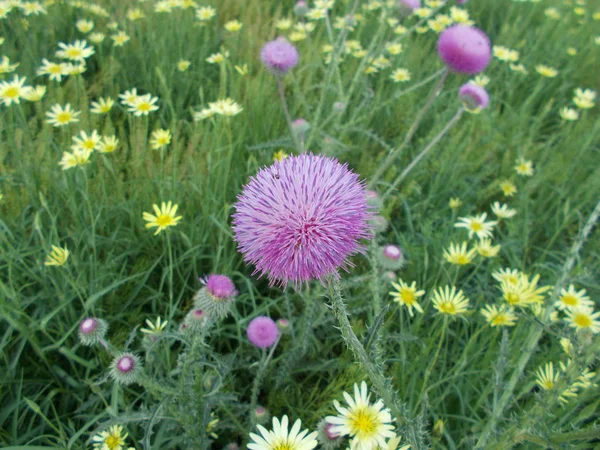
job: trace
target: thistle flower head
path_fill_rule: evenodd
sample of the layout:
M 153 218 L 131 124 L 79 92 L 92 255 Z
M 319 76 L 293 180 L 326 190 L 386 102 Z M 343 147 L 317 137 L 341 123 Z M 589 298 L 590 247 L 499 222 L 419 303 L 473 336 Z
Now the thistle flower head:
M 276 74 L 282 75 L 286 73 L 297 65 L 299 60 L 299 54 L 295 46 L 288 41 L 284 37 L 280 37 L 272 41 L 266 43 L 261 50 L 260 58 L 264 65 L 270 70 Z
M 235 286 L 230 278 L 224 275 L 212 274 L 205 278 L 199 280 L 206 286 L 198 291 L 194 298 L 195 306 L 198 310 L 201 310 L 208 315 L 217 318 L 225 317 L 230 311 L 233 302 L 237 293 Z
M 261 170 L 245 187 L 236 204 L 233 225 L 236 241 L 247 262 L 254 264 L 257 272 L 267 275 L 271 284 L 278 283 L 282 285 L 293 282 L 295 286 L 313 279 L 323 280 L 329 274 L 337 276 L 337 269 L 349 267 L 348 256 L 363 250 L 358 241 L 371 235 L 367 221 L 370 217 L 362 183 L 356 174 L 333 158 L 307 154 L 285 159 Z
M 490 100 L 487 91 L 482 87 L 472 82 L 470 82 L 463 85 L 459 90 L 459 97 L 466 109 L 478 111 L 487 108 Z
M 491 59 L 492 54 L 490 41 L 487 35 L 481 30 L 475 27 L 463 25 L 455 25 L 448 28 L 441 33 L 438 42 L 438 52 L 440 57 L 450 70 L 461 73 L 470 74 L 476 74 L 484 70 L 488 65 Z
M 97 318 L 89 317 L 82 320 L 79 325 L 79 339 L 82 345 L 91 346 L 101 342 L 104 338 L 108 329 L 106 321 Z
M 277 325 L 273 320 L 265 316 L 260 316 L 253 319 L 249 324 L 247 330 L 247 336 L 250 342 L 255 346 L 259 348 L 267 348 L 272 346 L 277 340 L 279 336 L 279 331 Z
M 221 299 L 225 299 L 236 295 L 237 293 L 235 286 L 230 278 L 225 275 L 210 274 L 206 279 L 206 287 L 209 293 L 215 297 Z
M 116 356 L 111 364 L 111 375 L 114 380 L 121 384 L 126 385 L 133 383 L 138 379 L 141 371 L 141 361 L 139 357 L 132 353 L 122 353 Z
M 391 270 L 398 270 L 402 268 L 404 264 L 404 258 L 402 250 L 396 245 L 389 244 L 382 247 L 379 251 L 379 261 L 381 265 L 384 269 Z

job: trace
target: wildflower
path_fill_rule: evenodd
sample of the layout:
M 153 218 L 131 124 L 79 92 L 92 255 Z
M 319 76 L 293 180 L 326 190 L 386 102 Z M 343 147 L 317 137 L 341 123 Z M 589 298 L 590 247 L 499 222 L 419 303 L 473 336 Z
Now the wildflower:
M 38 2 L 28 1 L 29 2 L 25 2 L 20 5 L 22 9 L 25 16 L 28 16 L 32 14 L 37 15 L 43 14 L 47 14 L 47 12 L 45 8 Z
M 494 202 L 491 208 L 493 213 L 495 214 L 498 219 L 506 219 L 514 217 L 518 212 L 514 209 L 509 208 L 507 204 L 501 204 L 498 202 Z
M 124 31 L 120 31 L 110 36 L 113 41 L 113 45 L 114 47 L 118 47 L 122 46 L 131 39 L 130 38 L 129 34 L 128 36 Z
M 422 19 L 432 16 L 434 13 L 433 9 L 428 8 L 421 7 L 413 9 L 413 13 L 418 17 Z
M 374 450 L 379 447 L 386 448 L 385 438 L 395 437 L 393 422 L 390 412 L 380 399 L 371 405 L 369 398 L 370 394 L 364 380 L 360 386 L 354 383 L 354 399 L 348 393 L 344 393 L 344 397 L 347 403 L 347 407 L 341 406 L 338 401 L 334 399 L 334 406 L 339 415 L 326 417 L 326 421 L 332 424 L 331 432 L 350 437 L 350 448 L 360 450 Z
M 543 294 L 549 290 L 550 286 L 542 287 L 536 287 L 539 280 L 539 275 L 534 276 L 531 280 L 524 273 L 519 273 L 518 282 L 514 283 L 510 281 L 501 281 L 500 288 L 503 294 L 503 298 L 512 306 L 528 306 L 534 303 L 543 303 Z
M 518 175 L 527 176 L 532 176 L 534 171 L 533 168 L 533 163 L 530 161 L 524 159 L 524 158 L 520 158 L 516 160 L 515 170 Z
M 10 61 L 8 57 L 4 56 L 3 56 L 1 61 L 0 64 L 0 74 L 3 74 L 12 72 L 18 67 L 20 63 L 10 64 Z
M 467 250 L 467 242 L 464 242 L 460 245 L 451 243 L 449 248 L 444 251 L 444 258 L 452 264 L 459 265 L 466 265 L 471 263 L 477 251 L 476 248 L 470 249 L 472 250 Z
M 9 106 L 13 103 L 20 104 L 20 98 L 24 95 L 28 88 L 24 86 L 26 79 L 25 77 L 21 78 L 15 75 L 12 81 L 8 82 L 9 81 L 0 82 L 0 98 L 5 106 Z
M 460 8 L 455 7 L 451 7 L 450 12 L 450 17 L 454 22 L 469 26 L 475 23 L 470 19 L 468 11 Z
M 259 316 L 250 321 L 246 331 L 248 339 L 253 346 L 263 349 L 270 347 L 276 343 L 279 337 L 279 331 L 275 322 L 267 316 Z
M 335 159 L 311 154 L 304 154 L 299 156 L 292 156 L 263 169 L 246 185 L 236 204 L 233 225 L 236 240 L 246 261 L 254 264 L 257 271 L 267 275 L 271 283 L 278 282 L 283 285 L 291 281 L 296 285 L 314 278 L 322 281 L 327 274 L 336 276 L 338 267 L 346 268 L 349 264 L 347 258 L 361 249 L 358 240 L 370 236 L 367 223 L 369 216 L 363 185 L 355 174 Z
M 596 92 L 590 89 L 586 89 L 576 88 L 574 97 L 573 101 L 578 108 L 583 109 L 588 109 L 594 107 L 595 105 Z
M 79 75 L 85 72 L 86 71 L 86 67 L 84 62 L 79 63 L 81 64 L 66 63 L 65 66 L 65 71 L 66 71 L 68 75 Z
M 92 102 L 90 112 L 94 114 L 105 114 L 109 112 L 114 104 L 114 100 L 110 98 L 99 98 L 98 101 Z
M 234 68 L 241 76 L 246 76 L 248 73 L 248 65 L 246 64 L 241 65 L 243 66 L 235 65 Z
M 75 148 L 71 153 L 63 152 L 63 156 L 59 164 L 62 168 L 62 170 L 67 170 L 79 166 L 83 166 L 88 163 L 91 155 L 92 151 L 82 148 Z
M 502 61 L 516 62 L 519 58 L 519 52 L 502 46 L 493 46 L 493 56 Z
M 412 78 L 409 70 L 400 68 L 395 70 L 394 70 L 390 76 L 390 80 L 391 78 L 395 83 L 408 81 Z
M 79 334 L 79 339 L 82 345 L 87 346 L 92 346 L 103 341 L 104 338 L 108 329 L 108 325 L 105 320 L 89 317 L 80 322 L 78 336 Z
M 168 145 L 171 141 L 171 134 L 169 130 L 159 129 L 153 131 L 150 140 L 150 144 L 153 149 L 159 149 L 163 147 Z
M 442 419 L 438 419 L 434 424 L 433 428 L 433 432 L 434 436 L 438 437 L 438 438 L 443 436 L 444 432 L 445 424 L 443 420 Z
M 482 238 L 475 246 L 478 254 L 482 256 L 487 258 L 491 258 L 497 256 L 502 246 L 500 245 L 493 246 L 491 240 L 487 238 Z
M 127 11 L 126 16 L 130 21 L 133 21 L 138 20 L 145 17 L 145 15 L 141 9 L 137 8 L 132 8 Z
M 489 83 L 490 82 L 490 78 L 484 75 L 477 75 L 472 81 L 472 83 L 482 87 L 486 87 Z
M 468 82 L 461 87 L 458 92 L 460 100 L 468 111 L 474 112 L 478 112 L 488 107 L 490 99 L 489 100 L 489 95 L 483 87 L 472 82 Z
M 395 42 L 390 42 L 392 43 L 387 43 L 385 47 L 388 52 L 392 55 L 397 55 L 403 52 L 403 48 L 402 44 Z
M 102 140 L 99 145 L 97 149 L 98 152 L 103 153 L 111 153 L 117 149 L 119 142 L 119 140 L 114 135 L 112 136 L 103 136 Z
M 591 307 L 584 306 L 574 309 L 570 309 L 566 311 L 567 316 L 566 320 L 569 326 L 577 330 L 577 331 L 588 330 L 595 334 L 600 332 L 600 312 L 594 312 Z
M 273 162 L 279 162 L 288 157 L 289 155 L 286 153 L 281 149 L 273 154 Z
M 127 385 L 134 383 L 139 378 L 141 371 L 141 360 L 137 355 L 127 352 L 116 356 L 111 364 L 111 376 L 118 384 Z
M 595 304 L 591 300 L 586 294 L 586 290 L 584 289 L 577 291 L 572 283 L 567 289 L 562 289 L 560 295 L 559 299 L 557 300 L 556 305 L 559 309 L 565 311 L 565 310 L 574 309 L 582 307 L 591 307 Z
M 34 87 L 26 86 L 22 96 L 26 100 L 32 102 L 36 102 L 42 99 L 46 93 L 46 87 L 42 85 L 37 85 Z
M 206 59 L 207 62 L 213 64 L 218 64 L 223 62 L 228 54 L 228 52 L 223 53 L 219 52 L 211 55 L 207 58 Z
M 145 228 L 158 228 L 154 234 L 157 235 L 162 231 L 172 226 L 176 226 L 183 216 L 176 216 L 178 206 L 176 203 L 174 206 L 170 200 L 168 203 L 162 202 L 160 209 L 157 204 L 153 204 L 155 215 L 145 212 L 143 214 L 143 218 L 147 223 Z
M 289 420 L 285 414 L 280 421 L 278 418 L 273 418 L 273 430 L 269 431 L 261 425 L 256 425 L 261 435 L 250 433 L 249 436 L 252 441 L 246 445 L 251 450 L 310 450 L 316 447 L 318 443 L 316 439 L 317 432 L 313 432 L 309 434 L 308 430 L 301 431 L 301 422 L 299 418 L 288 432 Z
M 281 19 L 275 22 L 275 28 L 279 30 L 285 31 L 291 28 L 293 23 L 291 19 L 290 19 L 284 18 L 286 19 Z
M 121 98 L 121 103 L 126 106 L 132 106 L 137 100 L 139 96 L 137 93 L 137 89 L 133 88 L 132 90 L 126 91 L 122 94 L 119 95 L 120 100 Z
M 72 44 L 59 43 L 58 45 L 60 49 L 56 52 L 56 56 L 63 59 L 68 59 L 74 61 L 82 61 L 94 54 L 95 52 L 93 47 L 87 47 L 87 41 L 83 40 L 77 40 Z
M 97 131 L 93 130 L 89 136 L 84 130 L 80 132 L 79 136 L 73 136 L 72 138 L 75 143 L 72 145 L 72 149 L 83 149 L 91 152 L 92 151 L 98 148 L 101 138 Z
M 398 246 L 392 245 L 387 245 L 382 247 L 378 253 L 381 265 L 384 269 L 391 270 L 399 270 L 404 264 L 404 258 L 401 250 Z
M 591 381 L 596 375 L 596 373 L 591 371 L 586 367 L 573 385 L 575 388 L 579 388 L 586 389 L 592 387 L 596 387 L 597 385 Z
M 513 182 L 509 180 L 504 180 L 499 183 L 500 188 L 505 196 L 507 197 L 511 197 L 515 194 L 517 193 L 517 189 Z
M 521 276 L 521 272 L 515 269 L 505 268 L 492 273 L 492 277 L 500 283 L 506 283 L 515 285 L 518 284 Z
M 544 12 L 546 16 L 552 19 L 560 19 L 561 17 L 561 15 L 558 9 L 553 7 L 549 8 L 547 8 Z
M 548 391 L 554 389 L 559 380 L 559 372 L 555 371 L 552 362 L 547 362 L 544 367 L 540 367 L 536 373 L 536 382 L 541 389 Z
M 180 72 L 184 72 L 185 71 L 190 67 L 191 63 L 190 61 L 181 59 L 183 60 L 179 60 L 177 64 L 177 67 Z
M 52 245 L 52 251 L 48 256 L 47 254 L 46 260 L 44 264 L 47 266 L 61 266 L 65 265 L 68 259 L 70 252 L 66 247 L 62 248 L 57 246 Z
M 225 275 L 212 274 L 207 277 L 199 279 L 205 286 L 197 292 L 194 298 L 194 304 L 196 308 L 200 309 L 212 318 L 222 318 L 229 314 L 231 307 L 237 293 L 233 281 Z
M 106 37 L 107 36 L 103 33 L 97 32 L 93 33 L 92 33 L 89 35 L 89 39 L 92 43 L 97 44 L 102 43 Z
M 578 52 L 576 48 L 572 47 L 568 47 L 570 48 L 567 48 L 567 54 L 571 56 L 573 56 L 577 55 Z
M 449 203 L 449 207 L 452 209 L 456 209 L 460 207 L 463 204 L 459 197 L 453 197 L 455 198 L 450 198 Z
M 133 112 L 135 117 L 146 116 L 150 114 L 150 113 L 159 109 L 159 107 L 155 104 L 158 100 L 158 97 L 154 97 L 150 94 L 145 94 L 147 95 L 138 96 L 133 103 L 129 105 L 129 112 Z
M 141 328 L 140 330 L 141 332 L 149 335 L 158 334 L 163 331 L 168 323 L 168 320 L 162 321 L 161 317 L 157 317 L 155 323 L 148 319 L 144 320 L 148 328 Z
M 205 331 L 208 325 L 213 322 L 209 319 L 208 314 L 203 310 L 199 308 L 193 308 L 186 316 L 182 325 L 183 329 L 189 330 L 192 333 L 200 333 Z
M 96 435 L 92 438 L 92 442 L 95 450 L 121 450 L 125 444 L 125 440 L 129 434 L 123 432 L 123 427 L 119 425 L 113 425 L 107 430 L 109 431 L 104 431 Z
M 565 120 L 566 121 L 575 121 L 579 119 L 579 113 L 574 109 L 566 107 L 562 107 L 559 112 L 561 119 Z
M 517 320 L 517 317 L 512 310 L 513 309 L 503 307 L 499 308 L 495 305 L 486 305 L 481 311 L 481 313 L 485 318 L 488 323 L 493 327 L 502 326 L 514 326 Z
M 559 72 L 555 69 L 549 66 L 543 65 L 538 65 L 534 68 L 539 74 L 545 77 L 553 78 L 557 76 Z
M 214 116 L 215 112 L 214 110 L 209 107 L 197 112 L 194 112 L 193 115 L 194 121 L 200 121 L 210 117 Z
M 433 301 L 433 307 L 440 313 L 450 315 L 456 315 L 465 313 L 468 309 L 469 301 L 464 295 L 462 290 L 457 291 L 455 287 L 446 286 L 443 288 L 439 288 L 434 292 Z
M 477 28 L 459 24 L 449 27 L 441 33 L 438 42 L 438 52 L 440 57 L 450 70 L 461 73 L 474 74 L 481 72 L 488 66 L 491 58 L 490 40 L 485 33 Z
M 82 19 L 78 19 L 75 25 L 78 30 L 82 33 L 89 33 L 94 27 L 94 23 L 95 22 Z
M 558 400 L 562 405 L 569 403 L 570 399 L 577 397 L 577 388 L 574 384 L 573 386 L 565 388 L 560 394 L 558 398 Z
M 265 44 L 262 49 L 260 56 L 263 63 L 267 68 L 276 74 L 281 75 L 286 73 L 297 65 L 299 60 L 299 55 L 295 46 L 290 43 L 284 38 L 279 38 Z
M 202 7 L 196 10 L 196 17 L 198 20 L 203 22 L 212 19 L 216 14 L 216 10 L 213 8 L 209 6 L 205 7 Z
M 317 440 L 324 450 L 333 450 L 339 447 L 342 442 L 341 437 L 339 433 L 333 431 L 334 425 L 330 423 L 326 419 L 322 419 L 317 426 L 318 433 Z
M 230 117 L 238 114 L 243 111 L 242 107 L 230 98 L 227 98 L 223 100 L 218 100 L 217 102 L 210 104 L 211 109 L 214 113 Z
M 457 228 L 466 228 L 469 232 L 469 238 L 472 238 L 474 234 L 480 239 L 487 238 L 491 237 L 493 228 L 497 223 L 496 221 L 486 221 L 487 213 L 483 213 L 478 216 L 463 217 L 459 218 L 459 222 L 454 225 Z
M 392 282 L 392 286 L 396 290 L 389 293 L 393 297 L 393 301 L 397 302 L 401 305 L 405 305 L 406 306 L 411 317 L 413 316 L 413 308 L 423 314 L 423 310 L 418 302 L 419 297 L 421 297 L 425 294 L 425 290 L 418 290 L 414 280 L 411 285 L 406 284 L 402 279 L 398 279 L 398 283 Z
M 524 74 L 528 74 L 528 72 L 527 70 L 523 64 L 510 64 L 509 66 L 510 70 Z

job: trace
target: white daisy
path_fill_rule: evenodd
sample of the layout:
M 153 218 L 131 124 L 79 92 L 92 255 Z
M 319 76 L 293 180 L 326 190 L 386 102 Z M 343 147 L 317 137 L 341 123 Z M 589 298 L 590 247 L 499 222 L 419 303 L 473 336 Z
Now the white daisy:
M 249 434 L 252 441 L 246 446 L 252 450 L 310 450 L 316 447 L 318 443 L 316 439 L 317 431 L 308 434 L 308 430 L 300 431 L 301 427 L 301 421 L 297 420 L 288 432 L 289 421 L 285 414 L 279 422 L 279 418 L 273 418 L 273 430 L 269 431 L 259 424 L 257 427 L 262 436 L 252 433 Z
M 464 217 L 459 218 L 459 222 L 455 224 L 455 227 L 460 228 L 466 228 L 469 232 L 469 238 L 472 238 L 474 234 L 480 239 L 492 237 L 492 233 L 493 227 L 498 223 L 495 221 L 490 221 L 486 222 L 487 214 L 483 213 L 478 216 Z

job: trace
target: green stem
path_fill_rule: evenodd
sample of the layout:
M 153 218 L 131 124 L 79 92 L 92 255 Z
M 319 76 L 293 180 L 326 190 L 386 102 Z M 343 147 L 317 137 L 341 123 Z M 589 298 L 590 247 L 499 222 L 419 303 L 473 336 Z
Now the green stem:
M 250 430 L 256 425 L 254 411 L 257 405 L 260 388 L 268 366 L 272 358 L 279 341 L 279 338 L 272 347 L 267 355 L 266 350 L 262 349 L 262 355 L 258 370 L 255 377 L 251 393 L 251 400 L 250 405 L 249 416 Z
M 441 333 L 440 333 L 438 345 L 435 353 L 430 363 L 425 372 L 422 386 L 421 393 L 413 410 L 413 414 L 415 414 L 421 403 L 427 390 L 427 384 L 439 356 L 445 337 L 448 320 L 445 315 L 443 322 Z
M 282 80 L 280 75 L 275 75 L 276 79 L 280 98 L 282 106 L 288 127 L 296 148 L 300 152 L 302 152 L 302 148 L 298 141 L 297 135 L 294 129 L 290 113 L 288 108 L 284 89 Z

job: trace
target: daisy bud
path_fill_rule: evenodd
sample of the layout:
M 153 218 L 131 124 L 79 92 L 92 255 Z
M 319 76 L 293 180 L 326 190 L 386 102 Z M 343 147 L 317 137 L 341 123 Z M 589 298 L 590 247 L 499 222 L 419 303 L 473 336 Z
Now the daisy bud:
M 461 73 L 470 74 L 475 74 L 484 70 L 490 62 L 491 58 L 491 46 L 489 38 L 483 31 L 475 27 L 458 24 L 450 27 L 446 29 L 440 34 L 438 42 L 438 53 L 440 57 L 450 70 Z
M 318 433 L 317 438 L 323 449 L 328 450 L 337 448 L 343 443 L 343 439 L 340 439 L 340 434 L 333 430 L 333 425 L 325 420 L 327 419 L 322 419 L 317 426 Z
M 404 264 L 404 259 L 403 254 L 399 246 L 392 245 L 386 245 L 380 248 L 378 252 L 379 261 L 381 265 L 384 269 L 393 270 L 398 270 L 402 268 Z
M 216 318 L 223 318 L 230 312 L 231 306 L 237 294 L 235 287 L 231 279 L 224 275 L 211 274 L 207 278 L 199 280 L 206 285 L 195 295 L 194 300 L 196 309 L 201 310 L 209 316 Z
M 399 0 L 398 3 L 401 15 L 406 16 L 407 16 L 411 15 L 414 10 L 420 8 L 421 6 L 421 1 L 419 0 Z
M 307 4 L 304 0 L 299 0 L 296 4 L 294 8 L 294 13 L 299 17 L 304 17 L 310 10 L 310 9 Z
M 366 190 L 365 192 L 365 196 L 367 201 L 367 205 L 375 209 L 380 210 L 383 206 L 383 202 L 381 198 L 377 192 L 373 190 Z
M 111 367 L 111 375 L 114 380 L 120 384 L 124 385 L 128 385 L 135 382 L 138 379 L 141 372 L 141 362 L 138 356 L 132 353 L 122 353 L 114 358 Z
M 463 85 L 459 90 L 459 97 L 467 110 L 482 110 L 488 107 L 490 99 L 486 90 L 482 87 L 474 83 L 470 82 Z
M 302 118 L 298 118 L 292 122 L 292 128 L 294 132 L 299 138 L 303 138 L 310 129 L 311 127 L 309 122 Z
M 281 318 L 276 321 L 276 324 L 281 334 L 286 334 L 290 332 L 291 332 L 291 325 L 288 319 Z
M 98 343 L 102 343 L 109 327 L 105 320 L 89 317 L 81 321 L 79 325 L 79 339 L 82 345 L 88 346 L 92 346 Z
M 254 419 L 254 423 L 260 424 L 264 424 L 269 421 L 270 415 L 267 409 L 262 406 L 258 406 L 254 409 L 253 413 Z
M 299 58 L 298 52 L 295 46 L 293 45 L 283 37 L 281 37 L 267 43 L 262 48 L 260 56 L 261 60 L 266 67 L 277 75 L 283 75 L 298 64 Z
M 267 316 L 260 316 L 253 319 L 249 324 L 247 330 L 247 336 L 251 344 L 261 349 L 271 347 L 277 340 L 279 336 L 279 331 L 275 322 Z

